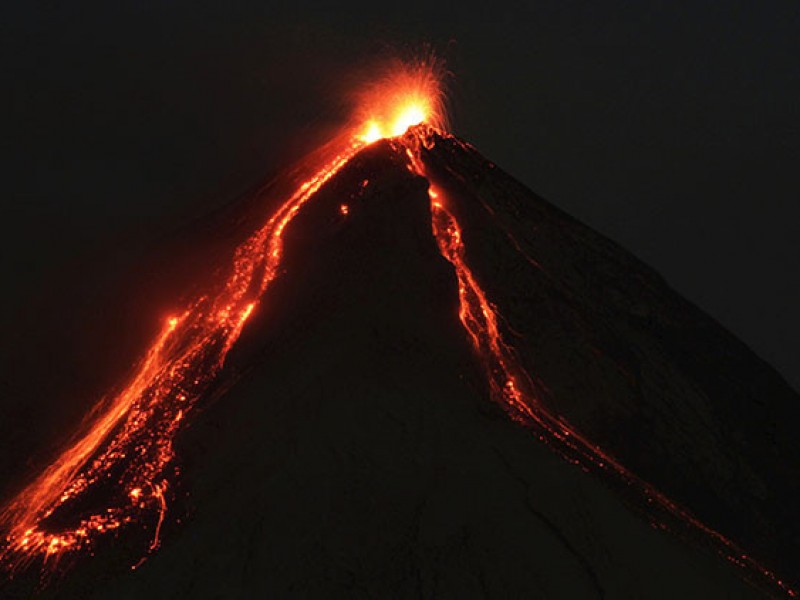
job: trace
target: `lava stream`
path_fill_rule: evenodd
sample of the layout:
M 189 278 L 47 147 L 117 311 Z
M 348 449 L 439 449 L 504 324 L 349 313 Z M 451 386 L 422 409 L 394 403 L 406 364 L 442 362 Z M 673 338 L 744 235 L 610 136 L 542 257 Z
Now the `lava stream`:
M 89 546 L 101 535 L 135 521 L 156 522 L 149 551 L 156 550 L 165 516 L 174 438 L 184 418 L 220 372 L 227 356 L 261 297 L 278 274 L 283 250 L 283 232 L 302 208 L 360 149 L 379 137 L 398 134 L 424 120 L 441 124 L 441 96 L 434 63 L 397 64 L 362 90 L 359 125 L 331 143 L 338 150 L 274 212 L 267 222 L 235 250 L 228 275 L 215 290 L 194 300 L 179 316 L 170 317 L 127 383 L 107 402 L 101 401 L 93 412 L 94 416 L 58 457 L 0 511 L 0 527 L 5 533 L 5 542 L 0 551 L 0 562 L 12 573 L 40 557 L 45 564 L 67 553 Z
M 505 409 L 512 419 L 537 432 L 539 439 L 548 445 L 566 460 L 586 470 L 601 470 L 625 485 L 627 489 L 645 499 L 654 527 L 665 528 L 664 516 L 703 534 L 714 543 L 714 547 L 724 558 L 760 580 L 783 591 L 791 597 L 798 597 L 798 592 L 781 580 L 779 576 L 756 561 L 730 540 L 695 517 L 691 512 L 674 502 L 650 484 L 640 479 L 600 448 L 582 436 L 564 420 L 548 411 L 539 400 L 543 393 L 516 358 L 514 350 L 504 342 L 500 329 L 497 309 L 490 303 L 467 263 L 462 230 L 438 186 L 434 183 L 425 166 L 420 148 L 433 146 L 433 136 L 440 133 L 423 125 L 403 137 L 411 171 L 427 180 L 432 220 L 432 230 L 441 254 L 453 267 L 457 278 L 459 299 L 459 318 L 485 368 L 492 398 Z
M 159 533 L 167 506 L 168 468 L 173 458 L 173 439 L 184 417 L 219 373 L 227 355 L 265 290 L 278 274 L 282 256 L 284 230 L 308 200 L 366 143 L 352 136 L 341 151 L 298 188 L 262 227 L 235 250 L 230 273 L 222 285 L 213 293 L 197 298 L 181 315 L 170 317 L 126 386 L 107 403 L 101 405 L 95 418 L 45 471 L 15 497 L 0 514 L 0 523 L 7 532 L 1 560 L 13 571 L 41 556 L 45 561 L 89 545 L 98 536 L 136 520 L 143 520 L 147 512 L 157 512 L 150 552 L 159 546 Z M 68 526 L 55 524 L 67 513 L 83 515 Z M 114 484 L 98 509 L 97 490 L 109 486 L 108 481 Z

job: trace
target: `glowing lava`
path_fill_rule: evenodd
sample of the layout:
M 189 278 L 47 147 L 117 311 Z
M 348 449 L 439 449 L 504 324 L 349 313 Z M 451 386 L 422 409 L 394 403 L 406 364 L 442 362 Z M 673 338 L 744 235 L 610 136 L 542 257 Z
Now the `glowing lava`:
M 402 135 L 411 127 L 425 123 L 438 129 L 443 129 L 445 125 L 445 113 L 443 105 L 443 91 L 441 86 L 442 70 L 437 60 L 431 59 L 414 63 L 399 63 L 392 65 L 382 74 L 376 76 L 370 85 L 364 87 L 358 96 L 361 119 L 364 124 L 357 134 L 358 138 L 368 144 L 381 139 L 396 137 Z
M 134 521 L 155 522 L 149 551 L 156 550 L 167 505 L 166 496 L 173 458 L 173 439 L 185 417 L 219 373 L 230 350 L 266 289 L 277 275 L 282 256 L 284 230 L 308 200 L 362 148 L 364 143 L 353 139 L 281 205 L 268 222 L 235 250 L 229 274 L 213 293 L 199 297 L 178 316 L 169 317 L 130 380 L 107 402 L 102 402 L 95 411 L 97 416 L 43 473 L 17 495 L 2 511 L 0 522 L 7 532 L 2 559 L 12 571 L 39 557 L 49 559 L 90 545 L 96 537 Z M 65 516 L 74 516 L 70 525 L 64 526 Z
M 797 597 L 799 593 L 781 580 L 779 576 L 763 566 L 726 537 L 706 525 L 685 508 L 674 502 L 650 484 L 640 479 L 615 459 L 580 434 L 565 420 L 549 412 L 540 401 L 543 393 L 518 360 L 513 349 L 503 339 L 499 325 L 500 319 L 496 308 L 488 299 L 467 262 L 462 230 L 452 210 L 446 204 L 446 199 L 427 171 L 422 157 L 421 148 L 434 146 L 433 136 L 438 133 L 423 125 L 404 138 L 411 171 L 428 180 L 433 234 L 442 255 L 453 266 L 458 282 L 460 320 L 484 366 L 492 398 L 503 407 L 512 419 L 534 431 L 538 437 L 566 460 L 587 470 L 602 471 L 645 500 L 653 526 L 668 530 L 671 523 L 702 534 L 713 543 L 719 554 L 755 579 L 781 590 L 791 597 Z
M 6 532 L 0 559 L 13 572 L 40 557 L 45 563 L 66 553 L 90 546 L 97 537 L 136 521 L 153 530 L 149 551 L 156 550 L 167 507 L 167 492 L 174 455 L 173 440 L 188 412 L 214 381 L 253 310 L 280 270 L 284 231 L 308 200 L 365 145 L 382 137 L 404 134 L 408 127 L 425 121 L 441 123 L 441 96 L 435 71 L 428 63 L 399 64 L 365 88 L 359 99 L 360 108 L 359 125 L 331 144 L 336 148 L 311 178 L 301 184 L 262 226 L 235 250 L 227 277 L 212 292 L 197 298 L 177 316 L 169 317 L 127 384 L 93 410 L 94 417 L 52 463 L 1 510 L 0 525 Z M 346 216 L 350 208 L 342 203 L 340 213 Z
M 235 250 L 228 273 L 213 291 L 195 299 L 181 313 L 166 320 L 161 331 L 131 377 L 108 401 L 99 403 L 93 419 L 51 465 L 13 499 L 0 514 L 0 524 L 7 534 L 0 558 L 12 571 L 42 557 L 44 561 L 91 545 L 98 536 L 134 522 L 153 529 L 149 552 L 158 548 L 167 507 L 167 491 L 171 477 L 175 476 L 173 440 L 187 414 L 215 380 L 247 321 L 278 274 L 281 265 L 284 231 L 307 202 L 366 145 L 387 137 L 408 154 L 410 171 L 431 181 L 420 150 L 435 143 L 434 137 L 445 125 L 440 67 L 431 61 L 394 66 L 359 94 L 359 122 L 310 178 L 301 184 L 262 226 Z M 644 498 L 652 510 L 653 518 L 668 516 L 706 535 L 726 558 L 793 596 L 795 592 L 720 534 L 712 530 L 573 430 L 563 419 L 548 412 L 540 402 L 541 392 L 517 359 L 512 348 L 504 342 L 497 313 L 467 263 L 463 232 L 440 187 L 431 182 L 429 190 L 433 234 L 443 257 L 452 265 L 458 281 L 459 317 L 477 354 L 484 364 L 492 397 L 517 421 L 530 428 L 569 462 L 604 472 Z M 345 203 L 338 208 L 343 217 L 351 210 Z

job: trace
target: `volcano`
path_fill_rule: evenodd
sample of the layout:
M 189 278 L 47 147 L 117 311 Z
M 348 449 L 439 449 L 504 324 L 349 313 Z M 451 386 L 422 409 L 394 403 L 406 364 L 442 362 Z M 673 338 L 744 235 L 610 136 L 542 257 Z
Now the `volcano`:
M 5 597 L 187 598 L 250 597 L 794 597 L 800 581 L 800 529 L 793 515 L 800 502 L 799 449 L 793 427 L 800 400 L 776 372 L 630 254 L 532 193 L 430 117 L 433 102 L 387 128 L 370 119 L 365 134 L 334 141 L 297 170 L 298 186 L 283 197 L 280 186 L 264 188 L 215 218 L 215 228 L 241 236 L 210 268 L 213 282 L 187 299 L 183 309 L 170 316 L 126 383 L 105 399 L 63 451 L 9 499 L 3 513 Z

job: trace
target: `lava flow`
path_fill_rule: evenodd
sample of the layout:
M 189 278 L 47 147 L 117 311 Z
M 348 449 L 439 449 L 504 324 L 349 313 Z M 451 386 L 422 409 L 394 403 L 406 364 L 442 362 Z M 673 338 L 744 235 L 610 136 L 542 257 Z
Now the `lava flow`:
M 215 291 L 197 298 L 179 314 L 169 318 L 128 382 L 109 401 L 101 401 L 93 411 L 94 417 L 50 465 L 7 504 L 0 514 L 0 525 L 5 531 L 5 542 L 0 557 L 11 573 L 41 557 L 45 565 L 70 552 L 89 547 L 98 537 L 133 522 L 154 522 L 150 552 L 158 547 L 160 530 L 167 507 L 167 493 L 174 455 L 172 442 L 183 420 L 222 369 L 226 357 L 261 298 L 280 270 L 284 230 L 312 196 L 366 144 L 427 120 L 439 124 L 440 98 L 433 68 L 421 63 L 395 69 L 364 90 L 358 124 L 332 143 L 331 157 L 277 209 L 267 222 L 235 250 L 227 278 Z
M 669 529 L 671 524 L 701 533 L 724 558 L 745 571 L 752 578 L 784 592 L 791 597 L 798 597 L 798 592 L 786 584 L 779 576 L 756 561 L 733 542 L 695 517 L 691 512 L 671 500 L 649 483 L 640 479 L 607 453 L 581 435 L 565 420 L 549 412 L 539 400 L 544 392 L 517 360 L 514 350 L 503 340 L 497 310 L 488 299 L 467 263 L 462 230 L 439 187 L 435 185 L 425 166 L 421 149 L 435 144 L 433 137 L 439 133 L 424 125 L 415 129 L 413 135 L 404 136 L 410 171 L 428 180 L 433 233 L 441 254 L 454 268 L 458 283 L 459 303 L 459 318 L 484 366 L 492 398 L 503 407 L 512 419 L 536 432 L 538 437 L 566 460 L 586 470 L 602 471 L 624 485 L 626 489 L 645 500 L 652 523 L 656 528 Z
M 463 234 L 453 207 L 426 170 L 423 148 L 431 146 L 445 125 L 437 70 L 424 63 L 392 70 L 360 95 L 359 124 L 337 141 L 329 159 L 280 206 L 265 224 L 236 249 L 226 278 L 213 292 L 197 298 L 178 314 L 169 318 L 128 382 L 109 401 L 100 403 L 95 417 L 50 466 L 16 496 L 0 513 L 0 526 L 7 532 L 1 560 L 13 571 L 40 558 L 46 563 L 66 553 L 90 547 L 99 536 L 134 522 L 153 529 L 149 551 L 156 550 L 167 506 L 169 484 L 175 473 L 173 440 L 186 416 L 216 378 L 247 321 L 280 271 L 284 231 L 302 208 L 360 149 L 380 139 L 391 138 L 396 147 L 407 152 L 409 170 L 428 180 L 433 234 L 443 257 L 453 266 L 458 282 L 460 320 L 486 371 L 491 395 L 513 419 L 530 428 L 564 458 L 585 468 L 604 472 L 647 502 L 652 518 L 678 522 L 705 535 L 726 558 L 794 597 L 796 593 L 728 540 L 636 476 L 574 430 L 563 419 L 548 412 L 540 401 L 542 390 L 521 365 L 512 348 L 503 340 L 498 312 L 487 297 L 467 263 Z M 343 204 L 340 209 L 344 215 L 349 209 Z
M 235 250 L 229 275 L 214 293 L 199 297 L 181 313 L 167 319 L 161 332 L 127 384 L 109 402 L 101 402 L 95 418 L 44 472 L 21 492 L 4 508 L 0 522 L 8 531 L 2 559 L 14 570 L 39 556 L 47 559 L 90 545 L 94 537 L 136 520 L 145 520 L 148 512 L 157 512 L 151 551 L 159 545 L 159 530 L 165 514 L 169 466 L 173 458 L 173 439 L 185 416 L 220 371 L 228 353 L 265 290 L 278 273 L 282 252 L 282 234 L 289 223 L 316 191 L 345 165 L 364 143 L 353 140 L 295 191 L 265 224 Z M 68 526 L 58 525 L 68 513 L 84 515 Z M 96 495 L 104 496 L 104 505 L 97 507 Z M 115 483 L 109 491 L 109 480 Z

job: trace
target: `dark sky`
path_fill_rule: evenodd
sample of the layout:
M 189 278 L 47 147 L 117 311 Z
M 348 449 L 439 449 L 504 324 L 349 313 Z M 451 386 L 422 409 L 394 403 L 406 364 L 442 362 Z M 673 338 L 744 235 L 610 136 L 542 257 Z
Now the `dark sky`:
M 309 8 L 292 3 L 155 1 L 86 3 L 32 2 L 5 3 L 2 12 L 3 134 L 2 263 L 2 326 L 12 324 L 33 295 L 76 257 L 121 252 L 118 247 L 139 247 L 223 203 L 308 149 L 336 118 L 359 69 L 387 51 L 404 52 L 428 41 L 449 60 L 453 130 L 539 194 L 616 241 L 658 270 L 676 290 L 709 312 L 800 388 L 800 315 L 798 171 L 800 164 L 800 3 L 784 2 L 575 2 L 564 0 L 516 4 L 375 2 L 368 8 L 334 2 Z

